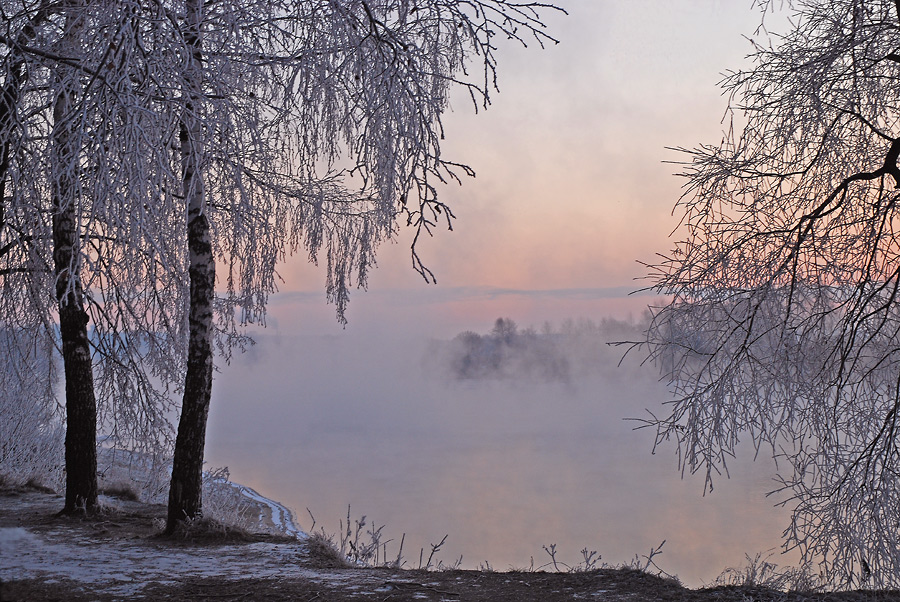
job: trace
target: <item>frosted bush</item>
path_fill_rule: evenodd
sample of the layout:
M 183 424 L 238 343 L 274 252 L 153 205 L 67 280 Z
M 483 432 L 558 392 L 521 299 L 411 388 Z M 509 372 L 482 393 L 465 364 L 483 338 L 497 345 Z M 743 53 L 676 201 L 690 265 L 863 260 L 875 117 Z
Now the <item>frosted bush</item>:
M 55 375 L 50 348 L 40 345 L 24 330 L 0 329 L 0 347 L 7 351 L 0 361 L 0 478 L 10 484 L 20 484 L 31 481 L 60 491 L 63 484 L 63 445 L 64 431 L 61 419 L 62 410 L 56 402 L 53 393 Z

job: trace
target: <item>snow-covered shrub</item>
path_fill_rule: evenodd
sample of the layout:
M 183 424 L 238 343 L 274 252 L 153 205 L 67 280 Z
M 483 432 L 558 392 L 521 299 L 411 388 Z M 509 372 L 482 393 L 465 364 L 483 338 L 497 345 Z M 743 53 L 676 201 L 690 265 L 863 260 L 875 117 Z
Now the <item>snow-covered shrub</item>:
M 98 450 L 98 485 L 100 492 L 109 495 L 114 495 L 118 492 L 132 491 L 140 502 L 163 504 L 167 501 L 171 458 L 165 455 L 145 453 L 109 446 L 111 440 L 101 441 L 101 446 Z
M 266 498 L 247 486 L 231 482 L 228 467 L 207 470 L 203 474 L 203 512 L 204 518 L 216 521 L 224 525 L 251 533 L 261 533 L 278 536 L 294 537 L 303 536 L 295 526 L 293 513 L 278 502 Z
M 798 567 L 781 567 L 777 564 L 769 561 L 771 554 L 764 556 L 758 553 L 753 557 L 745 553 L 746 563 L 743 567 L 734 567 L 725 569 L 715 580 L 714 586 L 760 587 L 781 591 L 804 592 L 822 592 L 825 585 L 821 576 L 813 573 L 811 563 L 806 563 Z
M 24 329 L 16 330 L 7 328 L 0 330 L 0 346 L 5 352 L 0 359 L 0 477 L 9 484 L 37 483 L 61 492 L 64 478 L 63 465 L 63 450 L 64 430 L 62 422 L 62 410 L 58 405 L 53 394 L 55 374 L 52 358 L 52 348 L 39 342 Z
M 247 516 L 253 514 L 253 510 L 250 506 L 250 502 L 230 481 L 230 474 L 227 467 L 223 467 L 209 470 L 203 473 L 203 505 L 204 517 L 213 519 L 223 524 L 244 528 L 249 531 L 255 531 L 248 523 L 252 521 Z

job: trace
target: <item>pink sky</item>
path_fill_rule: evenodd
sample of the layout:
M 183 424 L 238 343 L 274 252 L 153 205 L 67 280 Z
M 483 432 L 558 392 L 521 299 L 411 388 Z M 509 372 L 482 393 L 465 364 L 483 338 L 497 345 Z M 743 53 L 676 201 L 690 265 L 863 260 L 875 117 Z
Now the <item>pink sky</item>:
M 547 22 L 562 43 L 546 50 L 501 46 L 500 89 L 490 110 L 475 115 L 468 100 L 460 98 L 446 118 L 445 156 L 473 166 L 478 176 L 447 188 L 441 193 L 457 215 L 453 232 L 441 231 L 421 244 L 421 254 L 438 278 L 438 294 L 460 287 L 492 287 L 527 290 L 641 287 L 634 279 L 646 272 L 636 261 L 650 261 L 673 245 L 669 235 L 678 222 L 670 213 L 680 194 L 681 180 L 671 174 L 678 168 L 662 161 L 679 159 L 668 147 L 719 141 L 725 101 L 716 85 L 724 71 L 740 66 L 751 45 L 742 35 L 751 35 L 760 17 L 750 4 L 725 0 L 564 0 L 569 16 L 552 16 Z M 383 246 L 378 256 L 379 267 L 370 277 L 370 292 L 384 295 L 355 294 L 350 310 L 351 328 L 361 328 L 357 319 L 382 313 L 360 305 L 401 303 L 385 299 L 413 291 L 410 301 L 432 295 L 421 291 L 427 285 L 409 266 L 409 232 L 403 232 L 396 244 Z M 486 316 L 524 312 L 519 318 L 526 322 L 559 317 L 640 311 L 640 302 L 574 302 L 566 295 L 555 308 L 508 296 L 455 306 L 479 324 Z M 322 293 L 324 280 L 322 270 L 309 266 L 301 255 L 282 267 L 284 291 Z M 282 326 L 286 315 L 272 314 Z

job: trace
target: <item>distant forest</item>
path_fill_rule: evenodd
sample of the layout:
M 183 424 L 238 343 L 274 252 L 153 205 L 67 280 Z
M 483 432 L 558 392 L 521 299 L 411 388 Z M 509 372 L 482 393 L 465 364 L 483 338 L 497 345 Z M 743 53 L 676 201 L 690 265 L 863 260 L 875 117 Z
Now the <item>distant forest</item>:
M 627 348 L 614 346 L 615 343 L 638 341 L 646 325 L 606 318 L 598 322 L 586 319 L 564 321 L 558 329 L 546 321 L 539 331 L 532 327 L 522 329 L 510 318 L 498 318 L 490 332 L 485 334 L 467 331 L 461 333 L 451 340 L 432 343 L 428 361 L 439 363 L 456 380 L 503 379 L 528 380 L 548 382 L 568 382 L 573 376 L 582 375 L 617 363 Z

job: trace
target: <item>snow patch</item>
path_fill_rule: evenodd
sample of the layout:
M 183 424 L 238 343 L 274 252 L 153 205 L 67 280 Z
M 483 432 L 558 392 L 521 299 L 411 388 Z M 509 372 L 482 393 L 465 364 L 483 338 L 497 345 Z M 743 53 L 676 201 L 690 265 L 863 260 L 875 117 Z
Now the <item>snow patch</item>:
M 298 528 L 294 522 L 293 517 L 293 513 L 286 507 L 280 503 L 263 496 L 251 488 L 247 486 L 236 483 L 230 482 L 229 485 L 236 489 L 245 497 L 266 507 L 270 510 L 271 520 L 275 527 L 281 530 L 288 535 L 301 539 L 305 539 L 308 535 Z
M 23 528 L 17 527 L 11 528 L 0 528 L 0 557 L 7 558 L 15 554 L 19 554 L 24 550 L 29 548 L 34 549 L 40 545 L 40 541 L 38 537 Z

